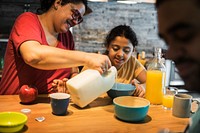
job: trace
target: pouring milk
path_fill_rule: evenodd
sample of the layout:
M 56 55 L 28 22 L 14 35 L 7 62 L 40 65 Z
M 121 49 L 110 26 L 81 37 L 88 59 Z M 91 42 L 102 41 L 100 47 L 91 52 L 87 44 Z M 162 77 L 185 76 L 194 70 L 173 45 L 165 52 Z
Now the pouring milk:
M 101 75 L 97 70 L 88 69 L 82 72 L 76 76 L 67 81 L 67 87 L 70 93 L 73 103 L 74 103 L 80 107 L 84 107 L 101 95 L 111 89 L 115 82 L 116 77 L 117 75 L 117 71 L 115 67 L 113 65 L 108 71 Z

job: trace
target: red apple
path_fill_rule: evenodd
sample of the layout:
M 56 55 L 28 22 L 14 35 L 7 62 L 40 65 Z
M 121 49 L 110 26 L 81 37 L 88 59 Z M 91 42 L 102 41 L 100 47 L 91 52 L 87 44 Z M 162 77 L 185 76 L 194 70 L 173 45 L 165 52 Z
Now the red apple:
M 19 93 L 19 97 L 21 101 L 21 103 L 27 103 L 25 104 L 30 103 L 31 103 L 36 99 L 38 94 L 38 90 L 34 87 L 28 86 L 29 85 L 25 85 L 21 86 Z

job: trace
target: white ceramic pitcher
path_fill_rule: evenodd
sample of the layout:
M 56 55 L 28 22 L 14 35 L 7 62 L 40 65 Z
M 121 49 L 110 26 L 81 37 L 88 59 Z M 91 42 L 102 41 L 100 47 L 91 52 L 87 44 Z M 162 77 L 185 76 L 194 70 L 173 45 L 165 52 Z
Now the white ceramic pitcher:
M 101 75 L 97 70 L 88 69 L 82 72 L 76 76 L 67 81 L 67 87 L 70 93 L 73 103 L 74 103 L 80 107 L 84 107 L 101 95 L 111 89 L 115 82 L 117 71 L 115 67 L 113 65 L 108 71 Z

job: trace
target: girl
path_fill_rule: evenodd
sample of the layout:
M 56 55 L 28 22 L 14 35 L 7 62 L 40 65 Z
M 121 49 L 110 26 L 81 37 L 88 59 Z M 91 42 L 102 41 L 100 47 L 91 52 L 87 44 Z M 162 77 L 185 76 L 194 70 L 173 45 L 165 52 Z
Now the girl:
M 117 69 L 117 82 L 130 84 L 128 83 L 130 83 L 136 86 L 136 90 L 134 94 L 134 96 L 144 97 L 145 92 L 142 86 L 137 83 L 138 81 L 141 85 L 142 84 L 146 82 L 146 71 L 144 67 L 136 58 L 132 56 L 132 53 L 135 47 L 138 43 L 135 32 L 132 30 L 130 26 L 123 25 L 119 25 L 111 30 L 107 36 L 105 42 L 106 51 L 105 53 L 109 58 L 113 67 L 114 65 Z
M 135 47 L 138 43 L 136 36 L 136 35 L 133 30 L 129 26 L 123 25 L 119 25 L 111 30 L 107 36 L 105 42 L 106 51 L 105 53 L 109 58 L 111 62 L 112 66 L 115 66 L 117 70 L 117 82 L 123 83 L 130 84 L 130 83 L 136 86 L 136 89 L 133 95 L 135 96 L 144 97 L 145 93 L 143 86 L 138 84 L 138 81 L 141 85 L 142 84 L 146 82 L 146 70 L 142 64 L 134 57 L 133 58 L 132 53 Z M 63 90 L 67 90 L 66 86 L 65 84 L 66 80 L 55 80 L 52 84 L 59 92 L 63 92 Z M 82 70 L 83 71 L 89 68 L 85 66 L 84 66 Z

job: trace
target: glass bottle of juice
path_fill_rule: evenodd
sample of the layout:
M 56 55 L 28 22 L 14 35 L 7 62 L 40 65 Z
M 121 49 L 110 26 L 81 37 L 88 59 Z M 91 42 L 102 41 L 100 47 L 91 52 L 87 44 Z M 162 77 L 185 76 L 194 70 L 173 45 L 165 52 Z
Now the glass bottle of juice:
M 164 93 L 165 87 L 165 67 L 161 59 L 161 53 L 162 55 L 161 48 L 154 48 L 154 58 L 151 63 L 147 66 L 147 72 L 146 87 L 146 91 L 145 98 L 149 100 L 151 104 L 162 104 L 162 98 Z

